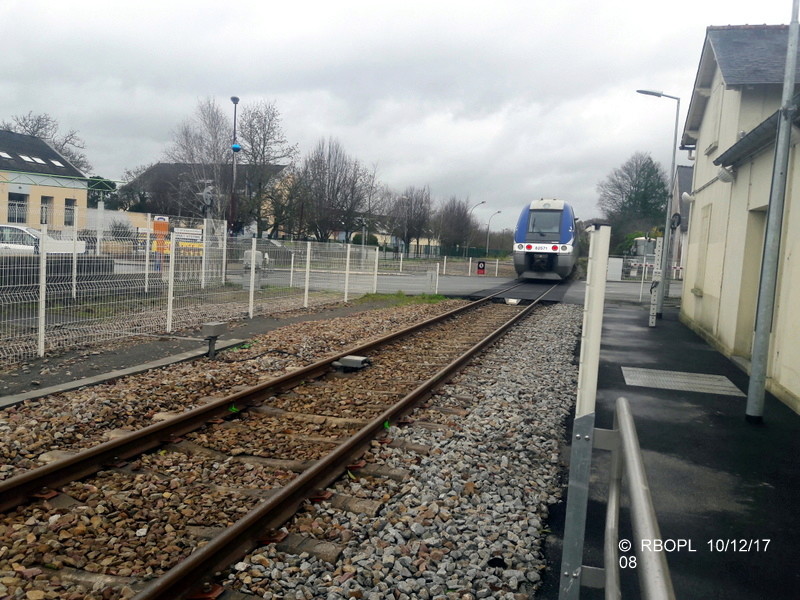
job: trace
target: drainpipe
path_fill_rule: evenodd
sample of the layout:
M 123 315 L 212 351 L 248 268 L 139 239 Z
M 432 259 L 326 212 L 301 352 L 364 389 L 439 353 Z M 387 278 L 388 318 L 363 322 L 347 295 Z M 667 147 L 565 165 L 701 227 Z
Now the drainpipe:
M 770 351 L 770 336 L 772 327 L 779 260 L 781 235 L 792 124 L 796 109 L 792 102 L 794 91 L 798 41 L 798 0 L 793 0 L 792 19 L 789 27 L 782 100 L 775 149 L 775 153 L 760 278 L 759 290 L 751 359 L 751 368 L 745 417 L 747 422 L 755 424 L 763 423 L 766 377 Z

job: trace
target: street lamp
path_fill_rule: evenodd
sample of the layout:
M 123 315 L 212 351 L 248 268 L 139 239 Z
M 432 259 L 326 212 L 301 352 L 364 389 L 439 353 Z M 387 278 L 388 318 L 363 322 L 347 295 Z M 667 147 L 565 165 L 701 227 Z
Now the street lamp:
M 503 211 L 498 210 L 490 216 L 488 221 L 487 224 L 486 247 L 486 255 L 488 258 L 489 246 L 489 241 L 490 223 L 493 217 L 502 212 Z
M 479 206 L 486 203 L 486 201 L 481 201 L 471 207 L 468 211 L 468 220 L 467 224 L 468 230 L 468 236 L 466 241 L 465 250 L 464 256 L 466 257 L 469 251 L 469 247 L 471 238 L 472 227 L 471 216 L 473 210 Z
M 242 149 L 237 140 L 236 128 L 237 126 L 237 106 L 239 102 L 239 98 L 232 95 L 231 100 L 234 106 L 233 129 L 233 138 L 231 147 L 233 154 L 233 167 L 232 178 L 231 201 L 229 212 L 229 223 L 231 227 L 235 227 L 235 220 L 237 215 L 236 198 L 237 159 L 237 154 Z
M 680 110 L 680 98 L 659 91 L 637 89 L 636 92 L 641 94 L 651 96 L 668 98 L 676 101 L 676 111 L 672 151 L 671 182 L 666 209 L 663 246 L 662 250 L 661 263 L 662 281 L 656 291 L 657 295 L 656 318 L 662 318 L 664 298 L 667 294 L 669 285 L 668 271 L 669 263 L 671 228 L 671 215 L 672 195 L 675 187 L 676 177 L 676 157 Z

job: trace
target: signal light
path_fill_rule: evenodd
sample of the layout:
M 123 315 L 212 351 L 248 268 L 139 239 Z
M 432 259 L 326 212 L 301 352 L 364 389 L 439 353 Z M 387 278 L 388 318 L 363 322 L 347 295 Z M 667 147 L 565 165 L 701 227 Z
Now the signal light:
M 527 250 L 532 250 L 533 246 L 531 244 L 527 244 L 526 247 Z
M 558 247 L 557 245 L 553 245 L 551 249 L 554 251 L 558 251 Z

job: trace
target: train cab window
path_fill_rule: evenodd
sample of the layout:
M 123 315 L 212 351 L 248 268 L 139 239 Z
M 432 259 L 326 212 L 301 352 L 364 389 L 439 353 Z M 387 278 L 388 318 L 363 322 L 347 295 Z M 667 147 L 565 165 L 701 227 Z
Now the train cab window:
M 545 211 L 538 210 L 531 211 L 530 215 L 528 233 L 536 234 L 542 236 L 558 235 L 560 233 L 561 211 Z

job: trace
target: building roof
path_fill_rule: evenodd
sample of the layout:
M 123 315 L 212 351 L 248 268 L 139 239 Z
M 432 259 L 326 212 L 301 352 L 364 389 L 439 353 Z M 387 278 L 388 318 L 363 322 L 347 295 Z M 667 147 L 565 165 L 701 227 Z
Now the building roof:
M 788 25 L 744 25 L 740 26 L 708 26 L 681 143 L 685 146 L 693 146 L 697 139 L 697 135 L 710 94 L 714 76 L 718 67 L 724 83 L 728 88 L 745 86 L 766 85 L 779 86 L 783 83 L 789 31 Z M 797 80 L 800 81 L 800 60 L 797 69 Z
M 76 178 L 83 178 L 85 175 L 42 139 L 31 135 L 21 134 L 5 130 L 0 130 L 0 171 L 6 171 Z
M 784 79 L 788 36 L 788 25 L 761 26 L 743 26 L 709 27 L 707 31 L 707 38 L 712 47 L 724 81 L 727 86 L 782 84 Z M 796 73 L 800 76 L 800 64 Z

